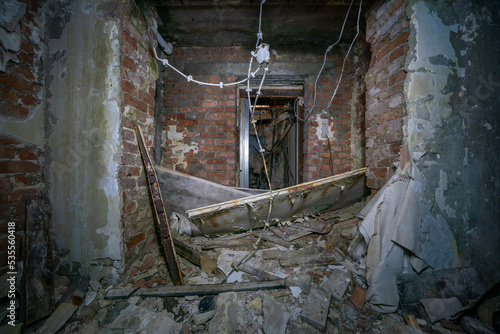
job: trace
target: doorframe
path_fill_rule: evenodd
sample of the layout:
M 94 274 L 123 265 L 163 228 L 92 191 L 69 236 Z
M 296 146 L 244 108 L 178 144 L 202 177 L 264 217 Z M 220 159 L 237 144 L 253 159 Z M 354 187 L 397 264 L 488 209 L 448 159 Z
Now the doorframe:
M 245 108 L 245 100 L 247 100 L 246 85 L 241 85 L 236 88 L 237 123 L 236 121 L 239 141 L 239 150 L 238 154 L 239 158 L 237 178 L 237 183 L 241 188 L 249 188 L 249 144 L 250 126 L 245 120 L 249 119 L 249 108 Z M 287 81 L 279 81 L 263 86 L 261 90 L 262 96 L 269 97 L 275 97 L 295 99 L 300 97 L 304 98 L 305 93 L 304 90 L 305 85 L 304 81 L 293 80 Z M 296 155 L 294 167 L 296 176 L 294 178 L 295 184 L 301 183 L 303 172 L 301 166 L 303 166 L 303 158 L 302 154 L 303 148 L 303 126 L 299 120 L 290 131 L 294 130 L 294 135 L 296 138 L 296 145 L 295 147 Z M 257 82 L 250 85 L 252 92 L 256 92 L 259 86 Z M 299 107 L 298 112 L 299 118 L 303 118 L 303 107 Z

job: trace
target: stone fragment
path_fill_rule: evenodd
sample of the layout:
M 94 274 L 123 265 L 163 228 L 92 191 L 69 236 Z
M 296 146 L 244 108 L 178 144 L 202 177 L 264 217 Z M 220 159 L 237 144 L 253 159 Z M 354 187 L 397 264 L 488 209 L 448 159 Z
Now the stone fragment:
M 119 330 L 123 332 L 138 332 L 142 330 L 148 326 L 152 320 L 156 318 L 156 313 L 135 305 L 130 305 L 122 311 L 110 325 L 110 331 Z
M 201 314 L 202 313 L 207 312 L 213 310 L 215 306 L 215 300 L 214 296 L 208 296 L 203 298 L 202 298 L 198 306 L 198 308 Z
M 352 294 L 350 299 L 353 305 L 357 308 L 361 310 L 362 309 L 364 305 L 366 300 L 366 296 L 367 292 L 362 288 L 358 285 L 359 286 L 356 286 Z
M 302 320 L 306 322 L 322 332 L 325 330 L 331 296 L 329 292 L 322 291 L 314 287 L 311 287 L 306 303 L 305 307 L 301 314 Z
M 288 322 L 290 315 L 286 310 L 285 306 L 278 302 L 272 297 L 266 294 L 264 294 L 262 307 L 264 320 L 263 325 L 263 332 L 266 334 L 284 334 L 286 331 Z
M 178 323 L 170 316 L 168 312 L 164 310 L 156 316 L 157 317 L 148 324 L 141 333 L 152 333 L 173 334 L 178 334 L 181 330 L 182 324 Z
M 329 277 L 326 282 L 322 285 L 322 289 L 330 293 L 333 298 L 337 301 L 340 301 L 346 292 L 350 282 L 349 277 L 347 273 L 340 269 L 334 269 Z
M 356 330 L 357 325 L 358 313 L 358 312 L 354 306 L 350 302 L 346 301 L 347 302 L 342 303 L 340 310 L 340 319 L 341 319 L 344 326 L 346 328 L 352 331 Z
M 290 333 L 310 334 L 314 334 L 318 333 L 318 331 L 312 327 L 307 324 L 302 323 L 297 321 L 290 321 L 289 325 L 290 331 Z
M 193 318 L 192 318 L 195 325 L 199 325 L 204 323 L 210 320 L 214 316 L 215 312 L 214 310 L 211 311 L 194 315 Z
M 247 304 L 247 306 L 253 309 L 258 315 L 262 314 L 262 307 L 263 309 L 262 303 L 262 299 L 261 297 L 257 297 L 255 298 Z
M 210 334 L 229 334 L 236 333 L 239 331 L 244 332 L 245 328 L 241 325 L 242 311 L 238 301 L 238 295 L 234 292 L 226 292 L 218 295 L 215 305 L 215 312 L 214 316 L 210 322 L 209 331 Z

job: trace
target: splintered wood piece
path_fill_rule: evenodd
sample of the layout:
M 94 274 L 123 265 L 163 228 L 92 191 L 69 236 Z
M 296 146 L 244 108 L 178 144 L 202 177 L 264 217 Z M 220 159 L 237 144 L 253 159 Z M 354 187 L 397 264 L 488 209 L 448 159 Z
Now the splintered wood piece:
M 270 227 L 269 230 L 279 238 L 280 238 L 286 241 L 292 241 L 303 237 L 312 234 L 313 232 L 306 230 L 289 227 L 275 228 L 277 227 Z
M 184 282 L 175 250 L 173 239 L 171 234 L 165 209 L 158 181 L 152 161 L 146 148 L 144 137 L 141 129 L 138 125 L 134 125 L 135 130 L 143 162 L 145 167 L 150 193 L 153 203 L 156 218 L 160 232 L 161 244 L 162 242 L 166 257 L 166 262 L 172 281 L 176 285 L 183 285 Z
M 290 246 L 294 246 L 294 244 L 290 242 L 276 237 L 268 234 L 263 234 L 262 236 L 262 240 L 279 245 L 289 248 Z M 259 237 L 261 233 L 256 231 L 251 233 L 256 237 Z
M 256 239 L 252 238 L 254 239 L 247 239 L 225 240 L 215 240 L 205 241 L 201 243 L 202 250 L 208 250 L 217 248 L 221 248 L 244 247 L 251 247 L 255 244 L 256 240 Z
M 415 316 L 410 314 L 406 314 L 408 315 L 404 315 L 403 317 L 407 325 L 408 325 L 419 330 L 422 330 Z
M 217 268 L 217 262 L 207 255 L 200 252 L 196 249 L 175 238 L 174 239 L 174 243 L 177 254 L 199 267 L 206 273 L 210 276 L 224 276 L 223 272 Z
M 238 270 L 243 271 L 254 276 L 258 277 L 262 279 L 271 280 L 278 280 L 281 278 L 264 271 L 257 268 L 255 268 L 245 263 L 243 263 L 236 267 L 233 263 L 233 266 Z
M 169 286 L 150 288 L 143 287 L 136 293 L 141 297 L 179 297 L 191 295 L 206 295 L 217 294 L 227 292 L 255 291 L 260 290 L 279 289 L 286 288 L 285 280 L 266 281 L 246 282 L 215 284 L 192 285 L 176 286 Z
M 331 254 L 326 253 L 322 250 L 314 249 L 310 249 L 306 250 L 291 250 L 281 251 L 279 250 L 263 251 L 263 259 L 278 259 L 281 266 L 285 267 L 314 266 L 318 266 L 338 264 L 338 260 Z
M 125 299 L 131 297 L 139 288 L 140 287 L 134 287 L 126 289 L 121 288 L 113 289 L 106 295 L 102 298 L 106 300 Z

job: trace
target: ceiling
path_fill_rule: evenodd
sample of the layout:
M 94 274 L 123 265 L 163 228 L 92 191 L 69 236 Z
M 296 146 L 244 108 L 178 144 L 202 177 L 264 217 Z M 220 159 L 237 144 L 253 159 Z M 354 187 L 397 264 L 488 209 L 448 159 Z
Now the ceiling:
M 156 0 L 159 23 L 158 30 L 165 40 L 178 47 L 184 47 L 197 46 L 201 47 L 220 46 L 255 46 L 259 24 L 260 1 L 244 0 Z M 330 1 L 268 0 L 263 4 L 262 23 L 263 41 L 273 48 L 312 48 L 316 47 L 325 48 L 337 41 L 342 27 L 343 22 L 351 1 L 347 0 Z M 350 11 L 342 38 L 341 43 L 350 43 L 356 32 L 356 24 L 359 7 L 359 1 L 355 1 Z M 362 25 L 364 16 L 362 12 Z

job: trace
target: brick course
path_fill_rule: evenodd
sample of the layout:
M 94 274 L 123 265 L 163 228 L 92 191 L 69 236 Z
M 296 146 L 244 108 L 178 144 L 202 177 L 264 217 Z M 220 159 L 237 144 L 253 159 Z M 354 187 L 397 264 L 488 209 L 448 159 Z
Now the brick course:
M 366 26 L 367 38 L 372 54 L 369 68 L 366 78 L 366 145 L 367 185 L 374 191 L 380 189 L 395 172 L 399 158 L 399 152 L 403 139 L 402 127 L 404 118 L 406 114 L 403 93 L 406 74 L 404 66 L 408 50 L 409 20 L 405 15 L 405 5 L 403 0 L 375 1 L 368 10 Z
M 7 222 L 16 222 L 16 255 L 21 256 L 21 242 L 24 232 L 26 204 L 29 199 L 40 198 L 48 202 L 46 194 L 46 182 L 43 168 L 45 156 L 43 148 L 34 143 L 12 136 L 1 134 L 0 139 L 0 236 L 0 276 L 7 272 Z M 43 75 L 41 65 L 41 59 L 44 47 L 37 39 L 43 29 L 42 22 L 40 18 L 42 1 L 19 0 L 26 3 L 26 11 L 20 22 L 21 50 L 16 54 L 17 60 L 8 61 L 4 72 L 0 72 L 0 122 L 15 120 L 17 122 L 21 122 L 27 119 L 35 112 L 40 112 L 43 83 Z
M 222 89 L 218 87 L 202 86 L 189 82 L 170 69 L 166 69 L 163 99 L 164 112 L 162 120 L 162 128 L 167 131 L 165 141 L 166 145 L 162 163 L 167 167 L 222 184 L 234 186 L 239 184 L 238 177 L 239 131 L 236 125 L 238 116 L 237 105 L 237 87 L 226 87 Z M 326 137 L 320 139 L 323 122 L 326 122 L 327 132 L 330 136 L 335 174 L 351 170 L 350 141 L 353 79 L 352 78 L 353 66 L 352 62 L 347 62 L 344 77 L 334 100 L 326 112 L 322 113 L 333 93 L 342 64 L 345 49 L 336 49 L 338 53 L 332 52 L 328 57 L 328 64 L 335 64 L 334 75 L 324 72 L 318 81 L 317 101 L 313 114 L 304 128 L 303 153 L 303 182 L 331 175 L 329 164 L 329 147 Z M 208 66 L 231 63 L 235 65 L 248 64 L 250 50 L 240 47 L 226 47 L 222 48 L 175 48 L 172 56 L 168 58 L 170 63 L 181 70 L 191 63 L 204 63 Z M 300 50 L 296 53 L 279 55 L 292 67 L 307 63 L 315 63 L 319 72 L 323 58 L 323 50 L 313 56 Z M 308 107 L 312 107 L 314 84 L 318 73 L 312 73 L 304 78 L 304 97 Z M 194 76 L 197 80 L 216 83 L 221 81 L 228 82 L 238 80 L 234 75 L 200 75 Z M 323 154 L 323 159 L 318 158 Z
M 122 163 L 119 174 L 122 192 L 122 220 L 124 247 L 125 272 L 127 272 L 134 261 L 152 250 L 152 247 L 158 247 L 155 232 L 155 224 L 149 192 L 145 179 L 145 172 L 133 124 L 138 124 L 142 130 L 151 158 L 153 158 L 154 133 L 155 79 L 152 73 L 156 72 L 156 62 L 153 57 L 146 24 L 141 13 L 134 10 L 135 6 L 132 0 L 126 2 L 121 34 L 122 68 L 121 86 L 122 90 L 122 103 L 121 136 L 123 148 Z M 146 7 L 150 6 L 145 2 Z

